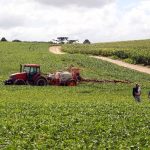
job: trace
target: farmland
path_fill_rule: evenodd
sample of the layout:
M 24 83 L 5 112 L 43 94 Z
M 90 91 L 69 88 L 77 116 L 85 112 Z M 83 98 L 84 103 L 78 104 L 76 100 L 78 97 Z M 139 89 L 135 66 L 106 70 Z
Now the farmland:
M 120 42 L 104 43 L 90 44 L 92 45 L 85 44 L 87 45 L 80 44 L 68 45 L 64 45 L 63 50 L 69 53 L 76 54 L 74 53 L 87 54 L 96 55 L 100 55 L 108 57 L 112 57 L 116 59 L 121 59 L 125 61 L 130 63 L 137 64 L 150 65 L 150 40 L 142 40 L 140 41 L 134 41 Z
M 0 45 L 0 102 L 0 149 L 74 149 L 139 149 L 150 149 L 150 103 L 147 97 L 147 94 L 149 90 L 150 82 L 150 76 L 130 70 L 105 62 L 79 54 L 71 55 L 72 54 L 58 56 L 48 52 L 49 43 L 17 43 L 1 42 Z M 26 63 L 34 63 L 41 64 L 41 68 L 44 73 L 51 72 L 64 69 L 70 66 L 71 64 L 81 68 L 81 75 L 86 78 L 107 79 L 131 80 L 134 84 L 103 84 L 83 83 L 75 87 L 65 87 L 49 86 L 45 87 L 27 86 L 4 86 L 2 81 L 8 78 L 8 75 L 19 70 L 19 64 L 23 64 Z M 142 103 L 135 103 L 132 97 L 132 88 L 136 81 L 142 86 Z

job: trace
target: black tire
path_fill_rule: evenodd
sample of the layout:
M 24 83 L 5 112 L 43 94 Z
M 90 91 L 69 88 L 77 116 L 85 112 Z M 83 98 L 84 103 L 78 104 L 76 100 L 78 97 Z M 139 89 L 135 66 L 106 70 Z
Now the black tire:
M 46 79 L 44 78 L 38 78 L 35 83 L 35 85 L 40 86 L 47 86 L 48 83 Z
M 5 83 L 3 84 L 8 85 L 13 85 L 13 80 L 10 79 L 3 82 Z
M 26 84 L 24 80 L 21 80 L 19 79 L 15 81 L 14 84 L 17 85 L 25 85 Z

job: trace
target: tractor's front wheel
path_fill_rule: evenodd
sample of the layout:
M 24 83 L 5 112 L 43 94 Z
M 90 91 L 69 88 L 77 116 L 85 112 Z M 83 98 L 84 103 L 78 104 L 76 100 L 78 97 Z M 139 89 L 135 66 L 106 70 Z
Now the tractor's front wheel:
M 38 78 L 35 83 L 35 85 L 40 86 L 46 86 L 48 83 L 46 79 L 44 78 Z
M 17 85 L 25 85 L 26 84 L 24 80 L 21 80 L 19 79 L 15 81 L 14 84 Z

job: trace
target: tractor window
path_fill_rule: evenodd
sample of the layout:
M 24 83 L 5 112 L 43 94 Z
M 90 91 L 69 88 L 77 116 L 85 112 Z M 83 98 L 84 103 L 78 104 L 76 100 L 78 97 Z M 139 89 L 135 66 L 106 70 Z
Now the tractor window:
M 29 73 L 30 71 L 30 67 L 24 67 L 23 72 L 25 72 Z
M 30 72 L 31 73 L 37 73 L 37 68 L 35 67 L 31 67 Z

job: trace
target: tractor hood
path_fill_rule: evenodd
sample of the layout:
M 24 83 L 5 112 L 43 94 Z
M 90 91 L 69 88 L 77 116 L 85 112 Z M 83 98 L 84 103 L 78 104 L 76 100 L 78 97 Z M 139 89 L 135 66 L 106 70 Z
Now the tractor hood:
M 26 80 L 27 74 L 26 72 L 23 72 L 19 73 L 15 73 L 10 76 L 11 79 L 16 79 L 14 80 L 19 79 Z

